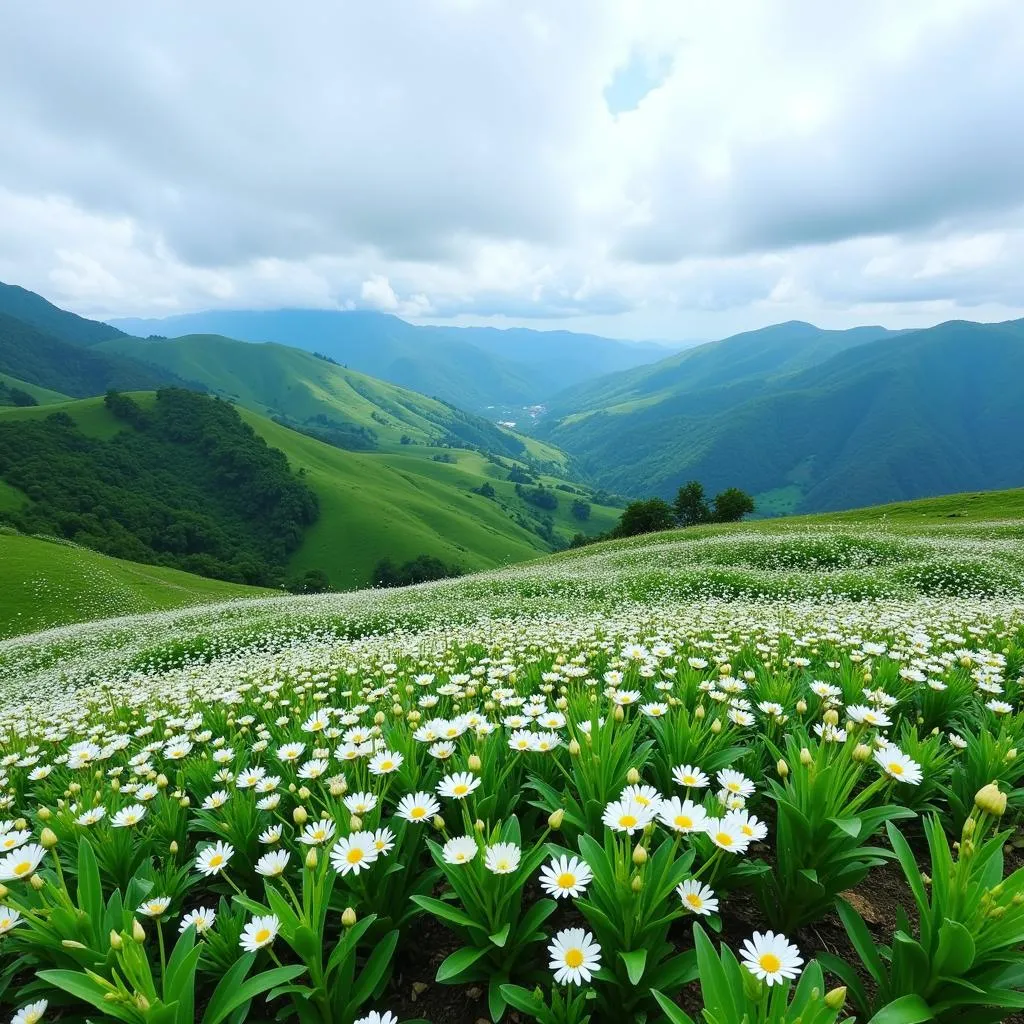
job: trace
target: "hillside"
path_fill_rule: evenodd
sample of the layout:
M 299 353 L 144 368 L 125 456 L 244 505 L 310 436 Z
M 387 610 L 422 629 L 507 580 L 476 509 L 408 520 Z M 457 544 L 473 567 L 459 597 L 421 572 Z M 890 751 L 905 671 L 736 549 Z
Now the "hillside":
M 446 403 L 373 378 L 301 350 L 272 343 L 253 344 L 219 336 L 198 335 L 163 341 L 123 338 L 98 345 L 99 351 L 125 356 L 199 383 L 213 392 L 319 438 L 353 450 L 392 448 L 408 443 L 473 445 L 513 458 L 524 453 L 524 442 L 481 417 L 466 413 Z
M 1007 487 L 1024 481 L 1024 435 L 1014 427 L 1013 396 L 1004 383 L 1024 373 L 1024 321 L 995 325 L 956 322 L 894 336 L 846 332 L 822 339 L 801 328 L 792 349 L 797 358 L 787 358 L 784 338 L 753 376 L 740 360 L 726 359 L 731 349 L 750 343 L 748 335 L 701 348 L 653 369 L 642 379 L 610 378 L 588 396 L 565 396 L 552 406 L 564 411 L 576 400 L 594 403 L 542 423 L 537 433 L 570 452 L 598 483 L 627 493 L 671 495 L 686 479 L 700 478 L 711 492 L 734 484 L 754 494 L 761 513 L 774 514 L 848 508 L 962 490 Z
M 0 282 L 0 313 L 31 325 L 41 332 L 69 343 L 87 347 L 102 341 L 123 334 L 120 330 L 104 322 L 90 320 L 59 308 L 35 293 L 21 287 Z
M 149 612 L 237 598 L 267 596 L 267 590 L 207 578 L 169 568 L 132 562 L 106 556 L 90 549 L 51 539 L 25 536 L 0 530 L 0 562 L 3 566 L 4 585 L 0 589 L 0 638 L 82 621 Z
M 412 325 L 392 315 L 365 311 L 283 309 L 266 311 L 212 311 L 154 319 L 118 319 L 113 323 L 134 335 L 176 337 L 197 334 L 215 334 L 256 342 L 276 342 L 323 354 L 351 368 L 478 412 L 497 409 L 515 418 L 517 408 L 542 403 L 567 386 L 605 374 L 658 359 L 667 349 L 650 343 L 632 343 L 568 332 L 541 332 L 522 329 L 458 328 Z
M 239 409 L 240 416 L 270 445 L 284 453 L 290 466 L 318 497 L 318 519 L 306 528 L 287 562 L 287 576 L 298 576 L 311 569 L 324 570 L 334 588 L 367 586 L 377 564 L 384 556 L 399 564 L 426 553 L 464 570 L 487 568 L 534 557 L 550 551 L 554 541 L 565 545 L 576 532 L 597 533 L 610 529 L 620 510 L 594 502 L 588 492 L 557 491 L 560 479 L 542 474 L 535 478 L 557 496 L 557 509 L 540 509 L 522 498 L 508 479 L 510 469 L 523 464 L 464 450 L 399 445 L 394 452 L 355 453 L 334 447 L 273 422 L 249 410 Z M 0 410 L 0 430 L 5 422 L 38 423 L 56 411 L 68 414 L 85 437 L 108 441 L 127 428 L 98 398 L 45 407 Z M 27 498 L 0 476 L 0 514 L 12 515 L 23 509 Z M 587 498 L 590 512 L 587 521 L 580 521 L 572 514 L 572 501 Z M 473 492 L 486 484 L 494 489 L 492 498 Z M 135 395 L 144 407 L 153 396 Z M 530 447 L 544 448 L 531 440 Z
M 22 380 L 5 373 L 0 373 L 0 385 L 8 389 L 20 390 L 30 395 L 40 405 L 57 403 L 67 401 L 69 396 Z

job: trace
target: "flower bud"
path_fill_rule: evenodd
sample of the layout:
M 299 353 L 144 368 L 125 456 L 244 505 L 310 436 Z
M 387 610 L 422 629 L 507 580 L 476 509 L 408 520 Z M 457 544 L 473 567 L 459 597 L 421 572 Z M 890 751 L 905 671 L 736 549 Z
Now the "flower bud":
M 871 748 L 864 744 L 858 744 L 854 749 L 852 756 L 854 761 L 862 763 L 867 762 L 871 756 Z
M 632 860 L 635 866 L 640 866 L 646 864 L 648 857 L 646 849 L 641 845 L 637 843 L 632 852 Z
M 33 874 L 29 880 L 30 884 L 35 891 L 41 891 L 45 886 L 45 881 L 37 874 Z
M 333 780 L 330 785 L 330 792 L 331 796 L 338 797 L 344 795 L 347 787 L 342 780 Z
M 720 733 L 722 729 L 722 725 L 721 720 L 716 718 L 711 724 L 710 729 L 711 732 L 716 735 Z
M 5 899 L 9 893 L 8 887 L 2 883 L 0 883 L 0 900 Z
M 318 860 L 316 847 L 312 845 L 309 849 L 305 859 L 305 867 L 310 870 L 312 870 L 316 868 Z
M 350 928 L 357 923 L 357 916 L 355 910 L 350 906 L 344 910 L 341 918 L 342 924 L 345 928 Z
M 962 831 L 962 838 L 967 839 L 971 838 L 975 832 L 976 822 L 973 817 L 968 817 L 964 823 Z
M 779 759 L 776 766 L 777 773 L 781 779 L 787 778 L 789 773 L 789 768 L 787 762 L 783 759 Z
M 24 817 L 20 817 L 15 820 L 14 827 L 20 831 L 24 830 L 29 826 L 27 821 Z
M 568 746 L 570 756 L 574 757 L 578 757 L 581 751 L 580 743 L 576 739 L 572 739 Z
M 165 789 L 169 785 L 169 781 L 166 775 L 162 773 L 157 775 L 156 784 L 159 789 Z
M 1006 755 L 1006 761 L 1012 761 L 1016 759 L 1018 755 L 1018 751 L 1017 748 L 1011 748 Z
M 694 710 L 694 717 L 699 720 L 703 720 L 706 715 L 706 710 L 703 705 L 697 705 Z
M 62 940 L 62 946 L 71 949 L 79 949 L 84 950 L 88 948 L 85 944 L 77 940 Z
M 111 930 L 109 939 L 111 948 L 115 950 L 120 950 L 123 946 L 123 940 L 119 932 L 115 930 Z
M 432 820 L 432 825 L 435 830 L 439 832 L 443 831 L 445 827 L 444 819 L 439 815 L 435 815 Z
M 979 810 L 997 817 L 1002 816 L 1005 812 L 1007 804 L 1007 795 L 999 790 L 995 783 L 990 783 L 980 789 L 974 798 L 975 805 Z
M 482 834 L 486 828 L 484 821 L 480 819 L 476 819 L 474 823 L 474 829 L 478 834 Z
M 806 767 L 813 763 L 813 758 L 809 749 L 805 747 L 800 750 L 799 758 L 802 765 Z
M 363 825 L 363 819 L 358 815 L 352 814 L 350 818 L 349 825 L 351 831 L 358 831 L 362 829 Z
M 179 799 L 179 805 L 183 808 L 189 807 L 191 802 L 189 796 L 184 796 Z
M 798 714 L 805 714 L 807 710 L 807 704 L 805 700 L 801 699 L 796 703 L 796 710 Z
M 624 717 L 624 711 L 622 705 L 616 704 L 614 709 L 613 716 L 614 721 L 619 722 L 623 721 Z
M 38 810 L 38 818 L 43 821 L 47 821 L 52 817 L 52 813 L 48 807 L 44 806 Z
M 386 716 L 382 711 L 378 711 L 374 717 L 374 723 L 379 726 L 383 724 L 386 720 Z
M 144 1013 L 150 1009 L 151 1005 L 149 1001 L 145 995 L 141 993 L 137 993 L 134 998 L 135 1003 L 139 1010 Z
M 828 709 L 823 716 L 823 720 L 825 724 L 833 727 L 838 726 L 839 720 L 839 713 L 834 709 Z
M 840 1010 L 844 1005 L 846 1000 L 847 990 L 845 986 L 841 986 L 829 991 L 824 998 L 824 1003 L 829 1009 L 836 1010 Z
M 141 944 L 145 942 L 146 936 L 145 930 L 137 919 L 133 919 L 132 932 L 132 938 L 136 943 Z
M 550 814 L 548 820 L 548 825 L 552 830 L 557 831 L 561 828 L 565 814 L 564 808 L 559 808 Z
M 308 814 L 306 810 L 302 805 L 299 805 L 294 808 L 292 816 L 295 824 L 301 826 L 305 824 L 308 820 Z
M 638 875 L 632 879 L 631 886 L 631 890 L 634 894 L 638 893 L 642 890 L 643 884 L 641 877 Z
M 307 786 L 303 786 L 298 789 L 297 795 L 300 799 L 305 800 L 309 799 L 311 793 Z
M 176 855 L 179 851 L 179 845 L 176 840 L 172 840 L 169 846 L 169 851 L 172 855 Z
M 58 843 L 58 837 L 48 826 L 41 831 L 39 844 L 46 849 L 53 849 Z
M 635 767 L 628 770 L 627 775 L 627 783 L 630 785 L 637 785 L 640 781 L 640 773 Z
M 482 762 L 480 757 L 476 754 L 472 754 L 468 759 L 467 763 L 469 770 L 475 773 L 480 772 L 482 768 Z

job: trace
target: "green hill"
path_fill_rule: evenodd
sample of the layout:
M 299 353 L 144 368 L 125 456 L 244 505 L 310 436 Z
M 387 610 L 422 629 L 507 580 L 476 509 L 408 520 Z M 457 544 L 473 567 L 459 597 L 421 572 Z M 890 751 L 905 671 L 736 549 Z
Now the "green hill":
M 625 493 L 671 495 L 686 480 L 697 477 L 712 492 L 734 484 L 754 494 L 761 513 L 776 514 L 847 508 L 964 490 L 1013 486 L 1024 480 L 1024 434 L 1016 426 L 1014 390 L 1006 385 L 1024 374 L 1024 320 L 997 325 L 955 322 L 920 331 L 871 338 L 871 329 L 835 334 L 800 325 L 788 352 L 781 324 L 770 361 L 750 364 L 752 334 L 701 347 L 629 379 L 611 378 L 587 394 L 564 395 L 537 433 L 568 451 L 597 483 Z
M 235 598 L 265 596 L 266 590 L 202 577 L 165 567 L 141 564 L 114 558 L 65 542 L 0 531 L 0 556 L 4 584 L 0 589 L 0 638 L 82 621 L 155 611 Z
M 104 322 L 90 320 L 59 308 L 35 293 L 21 287 L 0 282 L 0 313 L 32 326 L 42 333 L 71 344 L 88 347 L 107 339 L 122 335 L 122 331 Z
M 58 403 L 69 400 L 69 396 L 19 379 L 8 374 L 0 373 L 0 383 L 9 389 L 18 389 L 30 395 L 41 405 Z

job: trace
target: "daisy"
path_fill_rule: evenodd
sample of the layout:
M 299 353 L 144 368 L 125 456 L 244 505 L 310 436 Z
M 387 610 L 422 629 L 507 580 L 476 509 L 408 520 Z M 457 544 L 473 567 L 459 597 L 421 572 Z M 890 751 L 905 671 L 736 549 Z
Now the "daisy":
M 386 1011 L 382 1014 L 378 1011 L 369 1011 L 367 1015 L 356 1020 L 353 1024 L 398 1024 L 398 1018 L 392 1011 Z
M 741 949 L 742 963 L 753 975 L 770 986 L 798 976 L 803 960 L 797 947 L 789 942 L 786 936 L 769 931 L 763 935 L 755 931 L 752 939 L 745 940 Z
M 481 783 L 481 779 L 468 772 L 461 772 L 446 776 L 441 780 L 436 789 L 440 796 L 461 800 L 478 788 Z
M 259 841 L 266 845 L 271 845 L 277 843 L 281 838 L 283 830 L 282 825 L 278 824 L 265 829 L 259 836 Z
M 511 874 L 518 868 L 521 857 L 521 850 L 516 844 L 508 842 L 500 842 L 487 847 L 485 854 L 485 867 L 494 874 Z
M 368 767 L 371 774 L 379 776 L 391 773 L 398 770 L 404 762 L 404 755 L 387 750 L 382 750 L 373 755 L 368 762 Z
M 416 792 L 402 797 L 398 804 L 395 812 L 397 816 L 411 822 L 423 822 L 429 820 L 440 811 L 440 804 L 431 794 L 424 792 Z
M 0 852 L 6 852 L 15 849 L 28 841 L 32 836 L 31 830 L 12 830 L 0 835 Z
M 654 818 L 654 808 L 631 801 L 620 800 L 610 802 L 606 807 L 602 817 L 603 824 L 614 830 L 631 835 L 635 832 L 644 828 Z
M 115 813 L 112 819 L 112 825 L 119 828 L 128 827 L 132 827 L 139 823 L 146 815 L 146 807 L 141 804 L 132 804 L 122 809 Z
M 334 821 L 330 819 L 321 819 L 315 822 L 311 822 L 306 825 L 299 839 L 303 844 L 311 846 L 322 845 L 329 842 L 336 833 L 337 827 Z
M 159 917 L 166 911 L 171 902 L 170 897 L 156 897 L 144 901 L 135 911 L 149 917 Z
M 697 767 L 690 765 L 682 765 L 673 768 L 673 779 L 679 785 L 688 788 L 706 788 L 709 784 L 709 777 Z
M 704 807 L 689 800 L 681 800 L 677 797 L 673 797 L 662 802 L 658 809 L 659 820 L 667 827 L 682 834 L 705 831 L 705 823 L 707 819 L 707 813 Z
M 360 815 L 364 815 L 374 810 L 378 803 L 377 798 L 374 794 L 367 792 L 358 792 L 346 796 L 343 802 L 346 808 L 353 814 Z
M 362 870 L 368 868 L 379 856 L 373 833 L 366 831 L 359 831 L 338 840 L 331 849 L 330 856 L 332 866 L 343 876 L 351 872 L 357 874 Z
M 575 897 L 582 894 L 592 879 L 592 873 L 588 865 L 577 857 L 567 857 L 563 855 L 553 859 L 541 869 L 541 887 L 550 895 L 557 897 Z
M 47 999 L 42 999 L 29 1004 L 17 1011 L 11 1019 L 11 1024 L 38 1024 L 42 1019 L 48 1005 Z
M 218 842 L 201 850 L 195 860 L 195 867 L 206 876 L 216 875 L 224 869 L 233 855 L 234 851 L 232 846 L 222 841 Z
M 395 835 L 389 827 L 383 827 L 377 829 L 374 833 L 374 843 L 379 855 L 385 855 L 393 849 L 395 844 Z
M 704 916 L 717 912 L 719 907 L 719 902 L 713 890 L 696 879 L 688 879 L 677 886 L 675 891 L 679 895 L 684 909 L 691 913 Z
M 0 881 L 4 882 L 28 877 L 33 874 L 45 856 L 46 852 L 42 846 L 37 844 L 28 844 L 10 853 L 0 861 Z
M 226 804 L 229 799 L 229 794 L 224 791 L 215 791 L 205 798 L 202 804 L 202 809 L 207 810 L 217 809 Z
M 750 842 L 750 838 L 744 834 L 738 825 L 726 818 L 708 818 L 705 823 L 705 831 L 717 847 L 731 853 L 740 854 L 746 852 Z
M 289 851 L 282 849 L 266 853 L 259 858 L 255 866 L 256 873 L 266 877 L 276 877 L 283 873 L 290 859 Z
M 76 818 L 76 823 L 81 826 L 87 827 L 97 823 L 105 817 L 106 811 L 105 807 L 99 806 L 83 813 Z
M 305 749 L 305 743 L 293 743 L 284 745 L 278 748 L 276 754 L 279 760 L 287 762 L 295 762 L 300 758 Z
M 725 815 L 724 819 L 727 825 L 735 825 L 750 842 L 759 842 L 765 839 L 768 833 L 768 826 L 746 810 L 732 810 Z
M 0 905 L 0 936 L 12 930 L 20 923 L 21 915 L 20 911 L 5 905 Z
M 875 760 L 888 775 L 895 779 L 913 785 L 918 785 L 922 781 L 923 775 L 920 765 L 894 746 L 889 745 L 875 752 Z
M 562 984 L 580 984 L 591 981 L 593 973 L 600 969 L 600 945 L 594 942 L 592 934 L 580 928 L 570 928 L 558 932 L 548 947 L 548 952 L 551 958 L 549 967 L 554 971 L 555 981 Z
M 274 915 L 254 916 L 251 921 L 245 925 L 239 944 L 245 952 L 255 952 L 271 944 L 276 937 L 280 927 L 280 920 Z
M 751 796 L 755 790 L 754 783 L 741 773 L 731 769 L 724 769 L 717 772 L 716 779 L 719 785 L 730 793 L 741 796 L 745 798 Z
M 184 932 L 190 926 L 194 926 L 197 934 L 202 935 L 211 928 L 216 916 L 214 909 L 201 907 L 184 914 L 179 927 L 179 932 Z
M 620 795 L 620 801 L 631 801 L 650 808 L 655 811 L 663 799 L 655 787 L 647 785 L 632 785 L 625 788 Z
M 445 844 L 442 851 L 445 862 L 451 864 L 463 864 L 472 861 L 478 852 L 478 847 L 475 839 L 471 836 L 460 836 L 449 839 Z

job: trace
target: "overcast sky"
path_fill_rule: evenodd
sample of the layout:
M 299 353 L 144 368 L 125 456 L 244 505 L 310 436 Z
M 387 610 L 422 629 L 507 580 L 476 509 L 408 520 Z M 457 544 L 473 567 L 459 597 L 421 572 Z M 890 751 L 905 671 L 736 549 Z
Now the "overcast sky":
M 202 309 L 301 306 L 373 307 L 422 321 L 558 327 L 640 338 L 710 338 L 786 319 L 806 319 L 824 326 L 928 324 L 957 317 L 990 320 L 1024 316 L 1024 4 L 1019 0 L 615 0 L 292 0 L 287 3 L 30 0 L 0 8 L 0 280 L 24 285 L 88 316 L 161 315 Z

